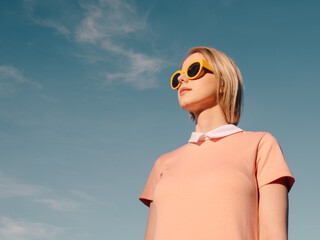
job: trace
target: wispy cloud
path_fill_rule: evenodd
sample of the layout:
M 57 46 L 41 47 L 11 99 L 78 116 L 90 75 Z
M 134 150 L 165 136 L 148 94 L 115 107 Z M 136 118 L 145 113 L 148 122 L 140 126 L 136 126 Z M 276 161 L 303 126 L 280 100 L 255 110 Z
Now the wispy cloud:
M 0 96 L 6 96 L 15 93 L 19 85 L 28 85 L 36 88 L 40 88 L 43 87 L 39 84 L 30 80 L 29 80 L 23 76 L 21 72 L 16 68 L 11 66 L 0 66 Z
M 46 205 L 52 209 L 60 211 L 64 211 L 73 210 L 77 208 L 81 205 L 78 201 L 71 199 L 59 196 L 55 191 L 46 187 L 38 185 L 28 184 L 22 183 L 13 178 L 9 178 L 0 172 L 0 198 L 4 199 L 20 197 L 18 198 L 24 198 L 34 202 L 41 203 Z
M 63 231 L 63 228 L 43 223 L 36 222 L 32 222 L 21 220 L 15 220 L 5 217 L 0 217 L 0 240 L 31 240 L 56 239 L 56 236 Z
M 101 73 L 105 78 L 105 84 L 115 81 L 130 84 L 139 89 L 143 89 L 154 88 L 158 86 L 156 75 L 164 65 L 164 61 L 159 57 L 150 55 L 140 51 L 134 50 L 134 41 L 143 41 L 140 35 L 148 36 L 147 31 L 147 20 L 148 12 L 138 12 L 134 5 L 129 3 L 124 0 L 108 0 L 86 1 L 84 0 L 79 2 L 81 12 L 79 21 L 73 21 L 69 19 L 68 28 L 64 25 L 53 19 L 31 17 L 35 23 L 48 27 L 54 28 L 58 32 L 66 36 L 67 38 L 83 45 L 89 45 L 104 51 L 115 59 L 112 67 L 114 70 L 107 73 Z M 33 0 L 25 0 L 28 11 L 32 17 L 35 7 L 41 1 Z M 90 60 L 98 58 L 89 56 Z M 122 62 L 122 66 L 115 63 Z
M 101 0 L 97 5 L 81 5 L 85 11 L 85 17 L 77 28 L 75 37 L 77 41 L 96 45 L 107 51 L 114 53 L 128 62 L 125 67 L 121 72 L 105 73 L 106 83 L 116 80 L 122 80 L 123 82 L 130 83 L 139 89 L 145 89 L 157 87 L 157 80 L 155 74 L 161 70 L 161 66 L 163 66 L 163 61 L 159 58 L 150 56 L 146 54 L 133 51 L 128 47 L 117 43 L 117 38 L 124 38 L 130 34 L 137 33 L 146 27 L 146 16 L 142 17 L 139 17 L 134 8 L 124 1 L 122 0 Z M 148 82 L 144 80 L 148 78 Z
M 130 5 L 123 0 L 101 0 L 97 3 L 93 4 L 88 4 L 82 3 L 81 6 L 83 8 L 85 17 L 81 22 L 80 26 L 76 27 L 76 40 L 80 42 L 84 42 L 97 43 L 97 41 L 101 40 L 105 41 L 115 37 L 128 35 L 127 34 L 136 32 L 145 28 L 146 24 L 146 17 L 138 17 L 137 13 L 133 6 Z
M 2 173 L 0 171 L 0 197 L 3 198 L 24 197 L 36 198 L 38 196 L 51 194 L 54 193 L 50 189 L 40 186 L 28 184 L 20 183 L 16 180 L 12 178 L 10 178 L 6 176 Z
M 15 198 L 22 198 L 29 201 L 42 204 L 54 210 L 59 211 L 69 211 L 78 210 L 82 207 L 86 205 L 101 205 L 108 208 L 112 209 L 116 209 L 117 205 L 108 201 L 102 200 L 96 197 L 79 190 L 71 190 L 65 194 L 67 196 L 62 196 L 53 190 L 47 187 L 39 185 L 23 183 L 14 178 L 7 176 L 0 171 L 0 200 L 3 200 Z
M 70 199 L 55 199 L 46 198 L 42 199 L 37 199 L 34 201 L 41 203 L 47 204 L 48 205 L 53 209 L 60 211 L 72 210 L 77 208 L 81 205 L 80 203 Z
M 76 197 L 78 198 L 76 199 L 82 199 L 86 201 L 86 202 L 90 202 L 96 206 L 96 205 L 100 205 L 104 207 L 102 208 L 108 207 L 106 208 L 111 209 L 118 210 L 118 205 L 115 203 L 108 200 L 100 199 L 96 197 L 93 197 L 93 196 L 81 191 L 76 190 L 72 190 L 69 192 Z
M 128 52 L 124 55 L 126 55 L 130 63 L 128 67 L 127 71 L 119 73 L 106 73 L 105 75 L 108 82 L 119 79 L 125 82 L 133 84 L 137 88 L 142 90 L 145 89 L 154 88 L 158 86 L 157 79 L 155 73 L 161 70 L 161 66 L 163 65 L 162 60 L 155 58 L 139 53 L 132 52 Z
M 68 35 L 70 32 L 67 27 L 51 19 L 34 19 L 35 22 L 39 24 L 44 26 L 54 28 L 58 34 Z
M 70 31 L 65 25 L 58 21 L 52 18 L 47 17 L 40 17 L 35 15 L 35 8 L 39 2 L 38 0 L 24 0 L 24 4 L 28 17 L 34 22 L 38 24 L 43 26 L 48 27 L 55 29 L 57 33 L 64 35 L 69 35 L 70 33 Z M 50 2 L 46 1 L 46 5 L 47 4 Z

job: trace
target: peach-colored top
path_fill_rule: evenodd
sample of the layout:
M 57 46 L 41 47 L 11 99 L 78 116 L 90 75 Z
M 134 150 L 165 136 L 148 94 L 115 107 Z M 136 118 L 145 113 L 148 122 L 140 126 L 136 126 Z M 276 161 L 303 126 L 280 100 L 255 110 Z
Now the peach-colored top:
M 157 159 L 152 169 L 144 189 L 139 199 L 148 206 L 153 200 L 156 212 L 156 227 L 154 240 L 235 240 L 258 240 L 258 189 L 267 184 L 281 177 L 289 177 L 289 191 L 295 180 L 284 158 L 280 147 L 276 139 L 268 132 L 239 131 L 230 135 L 196 142 L 191 142 L 171 152 L 164 154 Z

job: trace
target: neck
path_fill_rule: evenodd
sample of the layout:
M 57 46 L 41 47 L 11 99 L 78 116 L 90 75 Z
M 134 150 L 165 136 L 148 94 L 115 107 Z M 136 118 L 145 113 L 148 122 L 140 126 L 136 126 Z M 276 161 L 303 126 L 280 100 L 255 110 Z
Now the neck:
M 196 126 L 195 128 L 196 132 L 201 132 L 205 133 L 219 127 L 223 125 L 228 124 L 224 117 L 223 112 L 219 104 L 218 104 L 213 107 L 202 111 L 199 113 L 195 114 L 196 120 Z

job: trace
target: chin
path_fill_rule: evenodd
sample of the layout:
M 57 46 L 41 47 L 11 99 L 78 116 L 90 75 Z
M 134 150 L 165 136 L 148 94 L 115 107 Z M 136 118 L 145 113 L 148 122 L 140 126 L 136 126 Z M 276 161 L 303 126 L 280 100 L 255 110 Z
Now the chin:
M 210 101 L 182 101 L 180 104 L 181 108 L 186 111 L 194 113 L 204 111 L 202 110 L 210 109 L 218 105 L 215 101 L 210 99 Z
M 188 97 L 190 98 L 184 98 L 180 99 L 179 103 L 181 108 L 186 111 L 192 112 L 199 108 L 200 106 L 200 104 L 198 103 L 202 102 L 196 99 L 192 98 Z
M 180 104 L 180 106 L 183 110 L 191 112 L 194 111 L 194 106 L 193 108 L 191 103 L 187 104 L 188 103 L 182 103 L 184 104 Z

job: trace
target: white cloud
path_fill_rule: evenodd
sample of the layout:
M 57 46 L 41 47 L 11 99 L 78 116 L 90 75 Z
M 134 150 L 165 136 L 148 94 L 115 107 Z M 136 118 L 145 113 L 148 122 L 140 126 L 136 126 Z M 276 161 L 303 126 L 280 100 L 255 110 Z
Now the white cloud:
M 52 209 L 60 211 L 68 211 L 73 210 L 77 208 L 81 205 L 78 201 L 60 196 L 50 189 L 39 185 L 35 185 L 23 183 L 18 182 L 16 179 L 10 178 L 6 176 L 0 172 L 0 198 L 4 199 L 13 198 L 24 198 L 31 201 L 44 204 Z
M 19 182 L 17 179 L 11 178 L 7 176 L 0 171 L 0 200 L 2 199 L 4 201 L 8 199 L 17 198 L 22 198 L 29 201 L 42 204 L 54 210 L 59 211 L 72 211 L 77 210 L 86 205 L 102 205 L 113 209 L 117 209 L 117 205 L 111 202 L 104 200 L 98 198 L 81 191 L 77 190 L 71 190 L 67 195 L 68 197 L 59 195 L 51 189 L 43 186 L 31 184 L 23 183 Z
M 129 68 L 126 72 L 122 73 L 110 73 L 106 74 L 107 81 L 112 81 L 116 79 L 121 79 L 125 82 L 134 84 L 136 88 L 141 89 L 147 89 L 157 87 L 157 80 L 155 76 L 155 72 L 157 72 L 161 69 L 162 61 L 156 58 L 152 58 L 147 56 L 143 54 L 128 52 L 127 56 L 130 62 Z
M 76 32 L 76 39 L 80 42 L 84 42 L 95 43 L 99 40 L 104 40 L 109 39 L 113 37 L 129 34 L 145 28 L 146 24 L 146 18 L 142 18 L 137 16 L 135 9 L 123 0 L 101 0 L 96 4 L 80 4 L 85 11 L 85 18 L 81 22 L 81 24 L 77 27 Z
M 98 5 L 83 5 L 83 7 L 86 11 L 85 17 L 76 31 L 76 37 L 77 41 L 82 42 L 89 43 L 100 46 L 103 49 L 116 54 L 127 62 L 126 67 L 123 71 L 104 74 L 108 83 L 116 80 L 131 84 L 139 89 L 157 88 L 157 81 L 155 74 L 160 71 L 163 65 L 163 61 L 159 58 L 149 56 L 145 54 L 135 52 L 117 43 L 116 38 L 125 36 L 131 33 L 135 33 L 145 28 L 146 24 L 146 17 L 138 17 L 138 15 L 132 6 L 121 0 L 101 0 Z
M 81 198 L 86 200 L 89 201 L 95 201 L 96 199 L 92 196 L 88 194 L 81 191 L 75 190 L 71 190 L 70 192 L 74 195 Z
M 28 82 L 16 68 L 9 66 L 0 66 L 0 79 L 12 78 L 13 79 L 20 83 L 24 82 Z
M 41 195 L 45 195 L 52 194 L 52 191 L 48 189 L 41 186 L 20 183 L 18 182 L 14 179 L 6 176 L 0 172 L 0 197 L 3 198 L 24 197 L 28 197 L 32 198 L 37 197 Z
M 58 234 L 63 231 L 63 228 L 43 223 L 35 222 L 31 222 L 20 220 L 16 221 L 6 217 L 0 217 L 0 240 L 32 240 L 55 239 Z
M 50 27 L 55 29 L 57 33 L 64 35 L 68 35 L 70 32 L 67 28 L 67 27 L 51 19 L 34 19 L 34 21 L 40 25 L 47 26 L 45 27 Z
M 123 66 L 116 65 L 113 71 L 102 75 L 106 77 L 105 84 L 115 81 L 130 84 L 139 89 L 154 88 L 158 86 L 156 75 L 164 65 L 164 61 L 161 58 L 152 56 L 138 51 L 134 51 L 132 41 L 137 39 L 142 32 L 146 37 L 147 18 L 148 12 L 141 13 L 137 11 L 135 7 L 124 0 L 112 0 L 78 1 L 82 12 L 77 17 L 82 14 L 83 18 L 75 22 L 76 17 L 70 18 L 63 24 L 57 20 L 51 19 L 43 19 L 34 16 L 34 10 L 41 1 L 33 0 L 25 0 L 26 8 L 34 22 L 43 26 L 54 28 L 58 32 L 64 35 L 70 40 L 72 39 L 77 42 L 83 44 L 88 44 L 100 50 L 104 50 L 106 54 L 111 53 L 115 56 L 115 61 L 123 63 Z M 102 59 L 94 56 L 88 56 L 90 62 L 93 59 Z M 57 4 L 63 4 L 59 0 Z
M 42 86 L 41 85 L 37 83 L 27 79 L 23 76 L 19 70 L 11 66 L 0 66 L 0 96 L 9 96 L 15 93 L 20 85 L 26 85 L 31 86 L 37 88 L 41 88 Z
M 22 84 L 27 85 L 38 88 L 41 88 L 41 85 L 37 83 L 30 80 L 26 79 L 18 69 L 11 66 L 0 66 L 0 96 L 6 96 L 15 93 L 17 89 L 17 86 L 22 85 Z
M 70 32 L 68 28 L 63 24 L 60 22 L 53 19 L 47 18 L 36 17 L 34 12 L 36 6 L 39 1 L 35 0 L 24 0 L 24 5 L 28 16 L 31 20 L 37 24 L 47 27 L 55 29 L 57 33 L 64 35 L 68 35 Z
M 61 211 L 73 210 L 79 207 L 80 205 L 80 203 L 72 200 L 70 199 L 55 199 L 46 198 L 42 199 L 37 199 L 34 201 L 41 203 L 43 203 L 49 205 L 52 209 L 56 210 Z
M 93 197 L 93 196 L 81 191 L 75 190 L 71 190 L 73 191 L 70 191 L 73 195 L 77 197 L 77 199 L 82 199 L 86 201 L 87 202 L 89 202 L 96 206 L 97 205 L 102 205 L 104 209 L 105 208 L 116 210 L 120 209 L 119 208 L 119 206 L 115 203 L 108 200 L 102 199 L 96 198 L 98 197 Z

